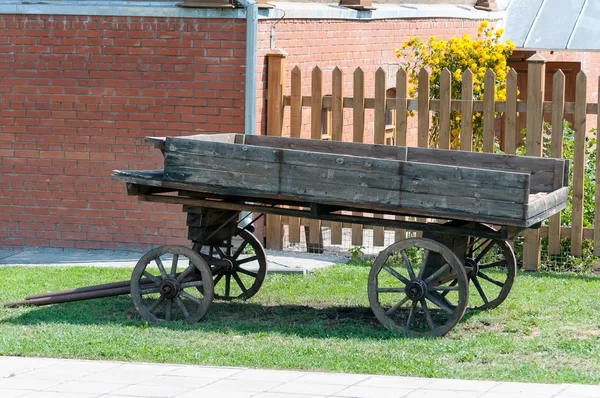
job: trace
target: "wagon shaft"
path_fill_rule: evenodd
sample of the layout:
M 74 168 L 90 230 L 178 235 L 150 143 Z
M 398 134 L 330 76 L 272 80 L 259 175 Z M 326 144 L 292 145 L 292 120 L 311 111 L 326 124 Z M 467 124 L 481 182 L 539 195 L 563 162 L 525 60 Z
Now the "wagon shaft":
M 130 281 L 123 281 L 112 283 L 99 285 L 80 288 L 27 296 L 25 300 L 18 301 L 5 304 L 5 307 L 10 308 L 21 306 L 40 306 L 61 303 L 87 300 L 91 299 L 117 296 L 121 295 L 130 294 Z M 143 283 L 148 284 L 152 282 L 144 279 Z

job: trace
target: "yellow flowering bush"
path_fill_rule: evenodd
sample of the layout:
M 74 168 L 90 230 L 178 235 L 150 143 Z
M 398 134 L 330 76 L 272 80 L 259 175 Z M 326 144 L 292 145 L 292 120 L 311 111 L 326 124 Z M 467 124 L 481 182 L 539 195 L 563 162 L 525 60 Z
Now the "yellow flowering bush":
M 477 38 L 473 39 L 467 33 L 461 38 L 455 37 L 448 40 L 438 40 L 435 36 L 431 37 L 427 43 L 417 37 L 412 37 L 399 48 L 395 49 L 396 56 L 405 60 L 402 65 L 408 73 L 410 86 L 408 96 L 416 98 L 416 87 L 420 68 L 426 66 L 430 68 L 430 98 L 439 99 L 440 95 L 440 79 L 443 68 L 447 68 L 452 73 L 452 81 L 451 94 L 453 99 L 461 98 L 463 72 L 468 69 L 473 73 L 473 94 L 475 100 L 484 100 L 484 79 L 488 68 L 496 73 L 496 100 L 506 100 L 506 79 L 508 71 L 507 60 L 516 46 L 509 39 L 505 43 L 499 42 L 503 34 L 503 29 L 494 30 L 487 21 L 483 21 L 478 28 Z M 481 113 L 472 114 L 473 122 L 473 150 L 481 150 L 482 146 L 483 117 Z M 460 111 L 451 111 L 451 145 L 455 148 L 460 147 Z M 433 118 L 430 141 L 434 146 L 437 142 L 439 125 L 439 112 Z

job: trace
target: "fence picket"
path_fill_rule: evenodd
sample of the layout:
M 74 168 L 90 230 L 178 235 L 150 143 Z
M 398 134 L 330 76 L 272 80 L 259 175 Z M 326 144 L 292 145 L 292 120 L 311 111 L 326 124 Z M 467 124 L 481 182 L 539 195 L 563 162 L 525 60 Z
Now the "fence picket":
M 496 75 L 493 70 L 488 69 L 484 78 L 484 113 L 483 117 L 484 121 L 483 138 L 483 152 L 494 153 L 495 131 L 495 85 Z
M 311 95 L 311 139 L 322 139 L 323 97 L 323 90 L 322 71 L 318 66 L 312 70 Z M 320 251 L 322 243 L 321 224 L 321 220 L 310 219 L 309 224 L 309 232 L 306 238 L 307 244 L 309 251 Z
M 429 77 L 429 73 L 425 68 L 421 68 L 419 74 L 418 97 L 418 147 L 428 147 L 429 137 L 430 116 L 429 107 L 430 86 Z
M 469 68 L 463 72 L 462 81 L 462 91 L 461 95 L 462 99 L 461 108 L 461 119 L 460 148 L 464 151 L 471 151 L 472 149 L 473 134 L 472 129 L 473 105 L 473 75 Z
M 512 69 L 508 72 L 506 84 L 506 100 L 505 123 L 504 135 L 502 141 L 504 145 L 504 151 L 508 154 L 515 154 L 518 140 L 517 121 L 517 94 L 518 96 L 517 80 L 518 76 L 515 70 Z
M 563 158 L 563 133 L 564 113 L 565 91 L 565 76 L 563 72 L 559 70 L 555 73 L 553 80 L 552 119 L 551 152 L 551 157 L 556 158 Z M 560 240 L 561 216 L 560 212 L 550 218 L 548 240 L 548 254 L 560 254 L 561 249 Z
M 359 66 L 355 71 L 353 75 L 353 142 L 357 142 L 362 143 L 364 140 L 365 98 L 364 89 L 364 73 Z M 363 242 L 363 224 L 352 224 L 352 246 L 362 246 Z M 362 213 L 352 213 L 355 215 L 362 215 Z
M 291 99 L 290 108 L 290 136 L 293 138 L 300 138 L 302 127 L 302 70 L 297 66 L 293 68 L 291 75 L 291 91 L 290 95 Z M 300 243 L 301 239 L 301 232 L 300 219 L 296 217 L 289 217 L 288 225 L 289 237 L 289 243 Z
M 386 107 L 386 91 L 385 87 L 386 81 L 386 76 L 385 71 L 379 67 L 375 74 L 375 115 L 374 144 L 385 144 Z M 385 232 L 383 227 L 373 227 L 373 246 L 384 246 Z M 382 218 L 382 215 L 375 215 L 375 218 Z
M 450 149 L 451 139 L 450 112 L 451 114 L 451 94 L 452 76 L 450 71 L 446 67 L 442 71 L 440 79 L 440 89 L 439 134 L 438 147 L 441 149 Z
M 600 256 L 600 189 L 600 183 L 597 182 L 600 181 L 600 162 L 596 161 L 596 180 L 595 199 L 596 197 L 595 206 L 594 229 L 594 256 Z M 599 159 L 600 159 L 600 147 L 597 140 L 596 149 L 596 159 Z M 600 112 L 598 112 L 597 117 L 597 130 L 600 129 Z M 600 76 L 598 82 L 598 93 L 600 93 Z M 598 109 L 600 109 L 600 95 L 598 101 Z M 598 131 L 596 136 L 598 138 Z
M 574 146 L 575 144 L 573 168 L 572 218 L 571 254 L 578 256 L 582 254 L 583 228 L 583 210 L 584 188 L 585 148 L 585 139 L 587 131 L 586 120 L 587 77 L 584 72 L 579 72 L 576 78 L 576 103 L 575 122 L 574 129 L 575 133 Z
M 343 127 L 343 71 L 337 67 L 332 71 L 332 141 L 342 141 Z M 331 244 L 336 245 L 342 245 L 342 223 L 338 222 L 332 222 L 330 227 L 331 229 Z
M 407 112 L 408 83 L 406 71 L 402 68 L 397 71 L 396 78 L 396 122 L 395 143 L 399 146 L 407 146 Z M 394 241 L 404 240 L 406 237 L 406 231 L 402 229 L 395 229 L 395 237 Z M 406 217 L 396 216 L 396 220 L 406 221 Z

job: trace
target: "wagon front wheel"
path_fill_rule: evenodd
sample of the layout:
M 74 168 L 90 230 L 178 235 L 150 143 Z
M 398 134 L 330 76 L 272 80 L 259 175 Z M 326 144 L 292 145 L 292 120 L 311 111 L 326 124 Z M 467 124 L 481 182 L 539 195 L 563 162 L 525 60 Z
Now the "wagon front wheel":
M 390 331 L 423 336 L 442 336 L 452 329 L 462 318 L 467 307 L 468 297 L 468 281 L 464 268 L 454 253 L 444 245 L 434 240 L 422 238 L 413 238 L 394 243 L 379 254 L 370 271 L 368 283 L 368 295 L 371 307 L 378 320 Z
M 146 320 L 154 322 L 164 322 L 181 320 L 188 324 L 192 324 L 200 320 L 206 313 L 213 299 L 213 282 L 210 270 L 206 262 L 196 253 L 191 249 L 184 246 L 161 246 L 151 250 L 142 256 L 134 268 L 130 284 L 132 301 L 139 314 Z

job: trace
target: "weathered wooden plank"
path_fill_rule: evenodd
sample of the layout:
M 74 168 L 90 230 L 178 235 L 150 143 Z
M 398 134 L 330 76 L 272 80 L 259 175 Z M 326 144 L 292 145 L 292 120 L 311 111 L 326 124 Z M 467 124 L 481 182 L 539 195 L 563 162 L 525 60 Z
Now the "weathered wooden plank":
M 322 135 L 322 118 L 323 100 L 322 93 L 323 89 L 322 72 L 319 67 L 315 67 L 312 72 L 311 89 L 311 139 L 321 139 Z
M 553 88 L 552 92 L 553 96 L 552 123 L 551 150 L 551 157 L 556 158 L 563 158 L 563 133 L 564 113 L 565 91 L 565 76 L 563 72 L 559 70 L 555 74 L 553 78 Z M 548 236 L 548 253 L 558 255 L 561 251 L 560 238 L 561 216 L 560 212 L 550 218 L 549 227 L 551 232 Z M 554 187 L 557 188 L 561 187 L 563 183 L 562 177 L 562 173 L 558 172 L 556 174 L 557 180 L 555 180 Z
M 451 97 L 451 91 L 452 79 L 451 72 L 445 67 L 442 71 L 440 78 L 440 109 L 439 113 L 440 117 L 439 122 L 439 138 L 438 147 L 441 149 L 450 149 L 451 137 L 450 115 Z
M 494 152 L 495 131 L 495 116 L 494 112 L 495 108 L 495 85 L 496 75 L 492 69 L 488 69 L 485 75 L 484 82 L 484 111 L 483 116 L 484 120 L 483 139 L 483 152 L 492 153 Z
M 297 66 L 291 71 L 291 97 L 290 120 L 290 135 L 294 138 L 300 138 L 302 129 L 302 73 L 299 67 Z
M 382 145 L 365 144 L 360 143 L 302 139 L 284 138 L 275 138 L 264 136 L 245 136 L 245 144 L 251 145 L 275 148 L 299 150 L 315 152 L 357 156 L 365 157 L 395 159 L 402 160 L 406 159 L 406 148 Z
M 461 144 L 460 148 L 464 151 L 471 151 L 472 149 L 473 134 L 472 127 L 473 103 L 473 74 L 468 68 L 463 72 L 462 81 L 462 101 L 460 105 L 461 117 L 461 131 L 460 138 Z
M 407 110 L 408 84 L 406 71 L 402 68 L 400 68 L 397 73 L 396 78 L 396 102 L 395 106 L 396 112 L 396 122 L 395 143 L 399 146 L 407 146 Z
M 511 155 L 488 154 L 475 152 L 455 151 L 447 151 L 431 149 L 415 148 L 408 148 L 407 159 L 410 162 L 420 162 L 432 164 L 437 164 L 452 165 L 464 167 L 475 167 L 484 169 L 512 171 L 531 174 L 531 193 L 544 192 L 550 192 L 554 190 L 554 175 L 557 162 L 564 166 L 564 160 L 558 159 L 527 157 Z
M 568 199 L 569 187 L 562 187 L 553 192 L 549 193 L 546 195 L 539 197 L 537 197 L 532 201 L 526 205 L 526 218 L 531 219 L 536 216 L 546 211 L 551 208 L 559 206 Z
M 353 74 L 353 90 L 354 100 L 351 106 L 353 109 L 353 141 L 357 143 L 362 143 L 364 140 L 364 120 L 365 116 L 364 112 L 365 106 L 364 77 L 364 73 L 360 67 L 358 67 Z
M 526 219 L 525 226 L 530 227 L 533 225 L 537 224 L 544 220 L 548 219 L 551 215 L 556 213 L 562 210 L 567 206 L 568 202 L 568 191 L 566 188 L 562 188 L 556 192 L 552 193 L 558 195 L 558 197 L 556 201 L 557 205 L 553 207 L 550 207 L 536 215 Z M 531 231 L 532 230 L 527 230 L 524 232 Z
M 429 104 L 430 90 L 429 73 L 425 68 L 421 68 L 419 73 L 418 96 L 419 99 L 418 104 L 418 146 L 424 148 L 428 147 L 429 139 L 429 131 L 430 121 Z
M 519 132 L 517 130 L 517 72 L 512 68 L 507 75 L 506 88 L 506 99 L 505 126 L 503 139 L 504 147 L 504 152 L 507 154 L 515 154 L 517 145 Z
M 576 81 L 576 109 L 574 125 L 575 137 L 574 148 L 573 179 L 572 208 L 572 225 L 571 248 L 571 254 L 578 256 L 582 254 L 583 228 L 584 175 L 585 161 L 585 138 L 587 133 L 586 116 L 585 108 L 587 92 L 587 77 L 584 72 L 580 72 L 577 76 Z

